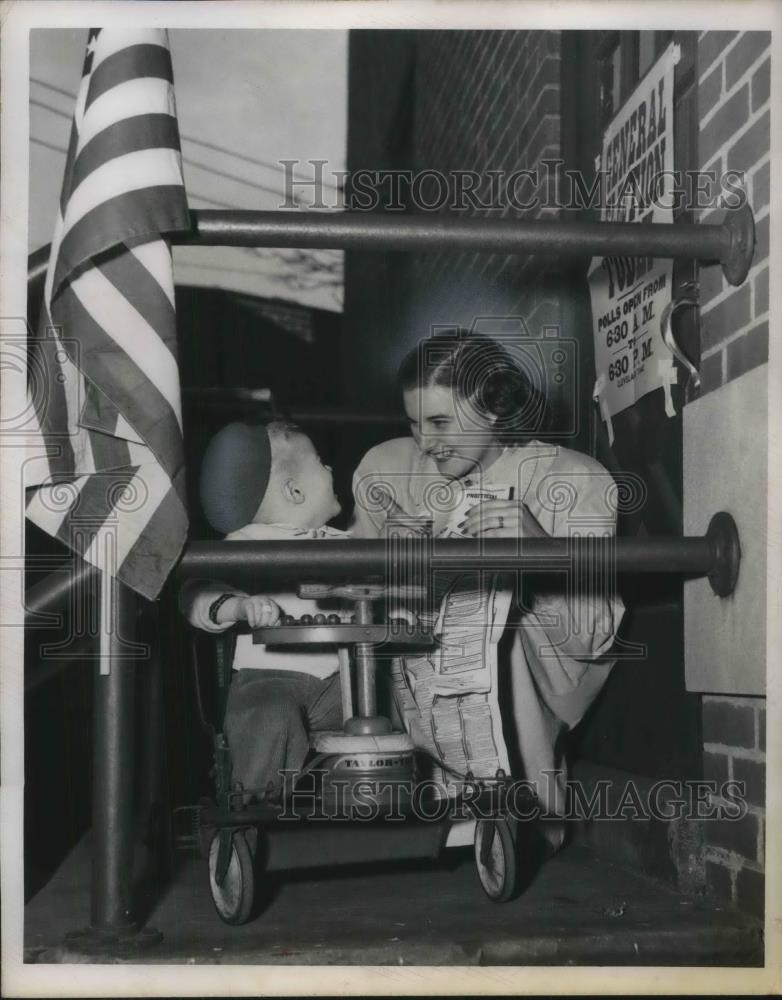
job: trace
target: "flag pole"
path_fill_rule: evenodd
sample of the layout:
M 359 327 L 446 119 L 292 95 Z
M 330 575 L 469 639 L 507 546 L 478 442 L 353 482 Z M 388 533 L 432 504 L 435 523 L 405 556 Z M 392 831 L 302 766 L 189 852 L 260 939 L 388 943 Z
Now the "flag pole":
M 93 889 L 91 903 L 91 928 L 122 933 L 135 929 L 132 912 L 133 826 L 133 807 L 131 791 L 133 787 L 134 719 L 135 695 L 135 662 L 121 659 L 121 638 L 131 639 L 135 624 L 136 598 L 132 592 L 113 578 L 111 582 L 112 628 L 109 636 L 108 671 L 103 674 L 99 660 L 94 675 L 95 719 L 93 777 Z
M 117 954 L 124 949 L 134 950 L 158 943 L 163 935 L 151 928 L 140 928 L 134 905 L 134 775 L 135 681 L 136 657 L 128 653 L 137 649 L 135 642 L 139 598 L 132 590 L 108 574 L 107 656 L 98 658 L 94 666 L 92 826 L 92 858 L 89 927 L 66 935 L 66 945 L 94 954 Z

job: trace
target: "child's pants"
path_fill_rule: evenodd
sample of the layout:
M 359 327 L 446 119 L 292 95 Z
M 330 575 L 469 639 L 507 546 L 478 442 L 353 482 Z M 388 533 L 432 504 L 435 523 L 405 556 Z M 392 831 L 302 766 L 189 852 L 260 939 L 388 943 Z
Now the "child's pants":
M 229 689 L 224 728 L 233 760 L 233 783 L 240 782 L 244 789 L 255 794 L 268 792 L 275 798 L 281 793 L 283 781 L 279 771 L 301 769 L 309 749 L 308 732 L 343 728 L 342 707 L 338 672 L 325 679 L 296 671 L 242 669 L 234 675 Z

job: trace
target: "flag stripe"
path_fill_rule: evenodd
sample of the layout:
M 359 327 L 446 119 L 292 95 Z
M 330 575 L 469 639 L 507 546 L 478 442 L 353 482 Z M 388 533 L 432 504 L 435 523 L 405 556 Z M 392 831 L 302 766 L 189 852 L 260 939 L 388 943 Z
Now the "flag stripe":
M 184 545 L 187 522 L 187 514 L 176 488 L 168 491 L 152 518 L 133 546 L 120 568 L 120 576 L 128 585 L 151 599 L 158 593 L 150 593 L 148 581 L 152 579 L 164 580 L 168 569 L 178 560 Z M 184 492 L 180 485 L 179 490 Z
M 166 113 L 164 114 L 147 114 L 125 119 L 105 128 L 83 146 L 75 161 L 72 174 L 72 185 L 75 190 L 91 173 L 116 158 L 134 152 L 158 148 L 179 149 L 179 138 L 176 120 Z
M 125 355 L 115 342 L 84 307 L 69 286 L 61 295 L 63 306 L 74 324 L 80 323 L 85 373 L 120 410 L 139 436 L 146 441 L 161 464 L 172 477 L 182 465 L 181 434 L 178 420 L 168 401 L 149 380 L 146 371 L 139 368 L 131 358 Z
M 189 228 L 169 51 L 165 29 L 91 29 L 75 107 L 58 215 L 55 223 L 36 344 L 30 346 L 29 394 L 35 416 L 33 453 L 55 444 L 67 451 L 32 462 L 28 485 L 43 484 L 29 496 L 28 517 L 106 573 L 115 575 L 146 597 L 156 598 L 186 539 L 187 517 L 171 252 L 164 234 Z M 47 333 L 49 325 L 62 332 L 60 339 Z
M 92 65 L 93 71 L 107 59 L 122 49 L 139 45 L 152 45 L 168 46 L 166 29 L 156 29 L 126 25 L 121 31 L 103 30 L 99 34 Z
M 173 310 L 175 307 L 175 300 L 171 249 L 164 240 L 156 240 L 130 247 L 130 251 L 140 264 L 152 274 L 171 304 Z
M 179 182 L 179 158 L 175 150 L 163 148 L 152 148 L 129 153 L 117 157 L 97 168 L 77 187 L 72 190 L 64 218 L 64 239 L 76 224 L 104 203 L 124 194 L 158 186 L 162 177 Z M 114 232 L 121 239 L 122 228 Z
M 70 510 L 75 504 L 80 489 L 87 477 L 82 477 L 74 481 L 52 485 L 45 485 L 30 493 L 26 509 L 26 516 L 44 531 L 54 537 L 58 537 L 68 519 Z
M 96 469 L 101 470 L 121 469 L 131 464 L 128 442 L 114 436 L 109 432 L 101 432 L 97 430 L 91 430 L 89 436 Z
M 171 350 L 148 324 L 132 303 L 120 293 L 98 266 L 85 271 L 68 288 L 76 297 L 95 323 L 108 334 L 113 345 L 113 353 L 117 354 L 121 351 L 137 368 L 142 377 L 156 388 L 167 408 L 171 410 L 181 426 L 181 409 L 179 402 L 177 361 Z M 88 377 L 91 358 L 89 351 L 85 351 L 81 367 Z
M 60 196 L 60 215 L 63 216 L 67 207 L 68 194 L 71 188 L 70 179 L 79 142 L 79 134 L 74 122 L 71 128 L 65 166 L 63 183 Z M 62 220 L 57 220 L 60 224 Z
M 128 469 L 111 472 L 96 473 L 86 476 L 80 481 L 78 497 L 69 509 L 55 536 L 63 543 L 82 552 L 86 551 L 96 530 L 111 518 L 113 510 L 121 491 L 133 478 L 136 469 Z M 78 533 L 83 540 L 82 544 L 74 545 Z
M 124 484 L 122 493 L 115 487 L 115 499 L 112 511 L 115 522 L 123 518 L 122 532 L 117 531 L 116 526 L 109 523 L 109 528 L 116 536 L 116 543 L 114 549 L 117 559 L 117 570 L 127 558 L 134 547 L 136 538 L 145 532 L 157 516 L 160 504 L 171 490 L 170 482 L 159 467 L 150 462 L 135 469 Z M 98 558 L 102 537 L 105 533 L 102 526 L 97 530 L 89 547 L 85 552 L 85 558 L 90 562 Z
M 161 222 L 157 232 L 169 232 L 184 229 L 181 204 L 183 197 L 182 188 L 177 185 L 165 185 L 127 192 L 100 205 L 72 227 L 61 243 L 52 288 L 52 296 L 56 296 L 57 291 L 65 277 L 92 257 L 96 256 L 116 245 L 109 235 L 112 231 L 121 233 L 123 240 L 152 234 L 157 219 Z
M 130 450 L 131 461 L 135 464 L 140 464 L 141 459 L 134 458 L 134 453 L 133 449 L 136 444 L 143 445 L 143 441 L 137 433 L 124 418 L 122 414 L 118 414 L 118 417 L 115 432 L 116 436 L 127 442 Z
M 80 140 L 80 124 L 82 120 L 84 103 L 88 86 L 88 79 L 83 76 L 78 89 L 67 154 L 60 199 L 60 217 L 57 221 L 57 226 L 61 226 L 67 205 L 67 201 L 72 188 L 71 181 L 71 175 L 75 158 L 78 151 Z
M 144 114 L 168 114 L 175 118 L 174 87 L 165 81 L 152 78 L 132 79 L 119 85 L 98 98 L 90 108 L 89 115 L 81 122 L 78 135 L 79 141 L 78 151 L 109 126 Z
M 178 384 L 177 370 L 175 312 L 167 295 L 155 277 L 129 250 L 119 255 L 101 262 L 100 271 L 104 276 L 143 318 L 149 327 L 159 332 L 160 342 L 172 357 L 168 365 L 170 382 L 164 388 L 168 397 Z M 169 272 L 171 268 L 170 251 L 166 248 Z M 157 354 L 149 360 L 157 366 Z
M 154 77 L 173 82 L 173 76 L 169 51 L 161 45 L 144 43 L 124 48 L 109 56 L 93 68 L 85 105 L 86 114 L 92 103 L 105 92 L 129 79 L 144 77 Z
M 80 423 L 89 438 L 96 470 L 102 470 L 121 467 L 139 463 L 131 459 L 127 440 L 121 438 L 117 433 L 117 427 L 121 419 L 119 411 L 112 401 L 107 398 L 94 382 L 86 381 L 85 390 L 85 405 L 82 411 Z

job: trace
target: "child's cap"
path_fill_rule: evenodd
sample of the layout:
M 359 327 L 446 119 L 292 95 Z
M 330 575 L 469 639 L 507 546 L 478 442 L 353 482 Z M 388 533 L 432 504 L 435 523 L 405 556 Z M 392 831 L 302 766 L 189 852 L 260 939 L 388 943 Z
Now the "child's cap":
M 227 534 L 251 522 L 263 499 L 269 482 L 272 460 L 269 436 L 266 426 L 234 422 L 221 429 L 209 442 L 201 466 L 199 488 L 202 507 L 211 526 L 223 534 Z

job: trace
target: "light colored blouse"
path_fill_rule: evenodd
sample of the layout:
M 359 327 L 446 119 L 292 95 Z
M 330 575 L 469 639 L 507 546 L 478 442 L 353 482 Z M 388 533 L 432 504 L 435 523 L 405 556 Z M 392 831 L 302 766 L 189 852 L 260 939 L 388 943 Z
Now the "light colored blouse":
M 564 573 L 561 591 L 535 592 L 533 607 L 523 610 L 511 650 L 511 669 L 523 662 L 528 666 L 547 706 L 568 727 L 577 723 L 607 677 L 612 663 L 594 663 L 611 648 L 625 607 L 616 593 L 611 560 L 591 569 L 592 587 L 587 589 L 584 574 Z M 617 487 L 611 475 L 593 458 L 562 446 L 533 441 L 525 445 L 507 447 L 491 466 L 469 476 L 478 486 L 513 486 L 515 498 L 524 502 L 546 532 L 554 536 L 614 536 L 616 523 Z M 412 437 L 393 439 L 374 447 L 365 455 L 352 478 L 356 507 L 351 528 L 354 537 L 379 537 L 386 521 L 383 493 L 389 493 L 409 515 L 432 515 L 435 535 L 445 528 L 460 499 L 460 483 L 443 477 L 433 460 L 419 449 Z

